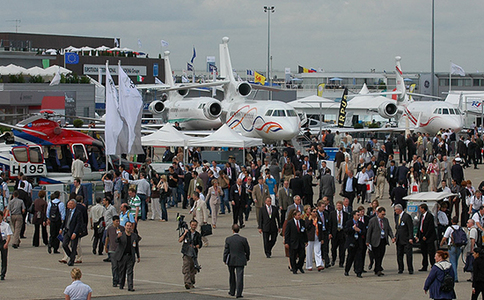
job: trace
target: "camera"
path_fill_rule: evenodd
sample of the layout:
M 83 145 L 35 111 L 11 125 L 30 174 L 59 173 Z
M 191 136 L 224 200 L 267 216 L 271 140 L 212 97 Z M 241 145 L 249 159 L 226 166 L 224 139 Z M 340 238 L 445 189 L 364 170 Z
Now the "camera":
M 179 236 L 181 236 L 184 232 L 185 229 L 188 229 L 188 225 L 186 221 L 184 220 L 185 216 L 178 213 L 177 214 L 176 220 L 178 221 L 178 226 L 176 230 L 180 231 L 179 232 Z

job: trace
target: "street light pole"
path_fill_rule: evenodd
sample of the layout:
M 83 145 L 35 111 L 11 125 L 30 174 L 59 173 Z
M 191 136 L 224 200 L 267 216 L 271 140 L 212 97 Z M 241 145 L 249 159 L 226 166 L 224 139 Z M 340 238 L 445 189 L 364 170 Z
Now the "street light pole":
M 266 72 L 267 79 L 271 85 L 270 63 L 271 58 L 270 51 L 270 15 L 275 12 L 275 7 L 273 6 L 264 6 L 264 13 L 265 11 L 268 15 L 268 44 L 267 63 L 267 74 Z
M 431 84 L 432 90 L 431 92 L 432 96 L 436 96 L 435 93 L 435 88 L 434 84 L 435 84 L 434 79 L 435 75 L 434 64 L 434 0 L 432 0 L 431 3 L 431 51 Z M 451 83 L 449 81 L 449 90 L 451 89 L 450 85 Z

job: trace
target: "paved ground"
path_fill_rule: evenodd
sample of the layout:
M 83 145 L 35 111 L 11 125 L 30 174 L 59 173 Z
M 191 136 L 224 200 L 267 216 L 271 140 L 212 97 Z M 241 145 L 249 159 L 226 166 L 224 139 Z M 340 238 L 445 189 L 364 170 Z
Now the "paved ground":
M 86 237 L 82 242 L 84 255 L 82 264 L 78 265 L 84 274 L 82 280 L 93 288 L 93 297 L 99 299 L 219 299 L 228 295 L 228 271 L 222 260 L 224 238 L 232 233 L 230 229 L 232 219 L 231 215 L 220 216 L 217 228 L 209 239 L 209 246 L 201 249 L 199 260 L 203 270 L 197 276 L 196 289 L 185 291 L 181 269 L 182 260 L 180 252 L 181 246 L 177 241 L 175 216 L 177 212 L 187 214 L 182 209 L 172 208 L 169 212 L 169 222 L 147 221 L 141 222 L 139 229 L 143 239 L 141 243 L 141 262 L 135 266 L 135 293 L 111 287 L 110 263 L 101 262 L 104 257 L 91 254 L 90 238 Z M 422 289 L 427 273 L 416 272 L 413 276 L 407 273 L 397 274 L 396 253 L 394 244 L 389 246 L 384 261 L 385 276 L 377 277 L 371 272 L 363 274 L 363 279 L 358 279 L 352 272 L 348 278 L 343 275 L 343 269 L 336 266 L 323 271 L 294 275 L 287 269 L 288 261 L 284 256 L 282 239 L 278 239 L 272 258 L 267 259 L 263 253 L 262 238 L 256 229 L 255 215 L 251 214 L 247 227 L 240 232 L 249 239 L 252 253 L 250 262 L 246 268 L 244 298 L 251 299 L 305 299 L 368 298 L 389 299 L 402 299 L 404 294 L 407 299 L 428 299 Z M 35 248 L 31 247 L 32 225 L 26 230 L 28 239 L 23 240 L 19 249 L 10 248 L 8 272 L 5 281 L 0 281 L 0 299 L 62 299 L 64 289 L 71 281 L 69 274 L 71 268 L 58 262 L 62 255 L 49 255 L 45 246 Z M 470 275 L 462 273 L 462 266 L 458 266 L 460 283 L 456 285 L 457 298 L 466 298 L 470 296 L 470 283 L 465 281 Z M 480 183 L 482 176 L 481 170 L 466 169 L 466 176 L 472 180 L 476 187 Z M 414 270 L 420 269 L 421 255 L 414 252 Z M 381 204 L 386 207 L 391 208 L 387 198 Z

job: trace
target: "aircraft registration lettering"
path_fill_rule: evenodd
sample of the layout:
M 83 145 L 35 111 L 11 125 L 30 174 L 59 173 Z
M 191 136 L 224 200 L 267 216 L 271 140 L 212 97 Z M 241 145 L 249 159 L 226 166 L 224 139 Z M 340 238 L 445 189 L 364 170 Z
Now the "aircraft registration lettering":
M 11 168 L 11 174 L 13 175 L 17 175 L 21 172 L 28 176 L 32 176 L 44 174 L 45 170 L 45 165 L 41 164 L 14 164 Z

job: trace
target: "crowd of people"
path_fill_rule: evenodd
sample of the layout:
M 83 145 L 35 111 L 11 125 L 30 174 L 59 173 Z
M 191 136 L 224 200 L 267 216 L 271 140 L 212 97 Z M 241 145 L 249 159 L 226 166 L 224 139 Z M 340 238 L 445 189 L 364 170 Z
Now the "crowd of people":
M 140 223 L 149 219 L 168 222 L 168 208 L 181 205 L 190 215 L 190 220 L 178 239 L 182 245 L 184 282 L 187 289 L 194 288 L 196 274 L 200 271 L 198 260 L 198 250 L 209 245 L 207 227 L 216 231 L 219 215 L 232 214 L 232 229 L 236 238 L 226 241 L 226 251 L 235 252 L 232 243 L 245 246 L 246 240 L 238 235 L 253 214 L 264 243 L 264 253 L 269 259 L 280 235 L 288 258 L 288 269 L 295 274 L 316 270 L 321 272 L 338 264 L 346 277 L 353 271 L 359 279 L 371 269 L 376 276 L 384 276 L 383 262 L 387 246 L 394 242 L 396 248 L 398 273 L 405 271 L 413 275 L 413 246 L 418 243 L 422 253 L 421 272 L 431 270 L 424 289 L 435 295 L 434 279 L 442 277 L 441 272 L 450 268 L 454 282 L 458 282 L 457 263 L 463 246 L 456 243 L 454 233 L 467 227 L 471 252 L 479 269 L 480 263 L 484 215 L 483 201 L 484 181 L 476 188 L 464 176 L 464 171 L 472 161 L 476 168 L 481 157 L 475 147 L 482 148 L 482 141 L 476 134 L 457 139 L 453 132 L 443 131 L 434 137 L 421 134 L 408 135 L 398 134 L 394 142 L 390 138 L 381 143 L 373 137 L 364 146 L 348 133 L 325 131 L 320 142 L 313 138 L 305 156 L 288 142 L 282 150 L 263 148 L 249 151 L 245 165 L 239 165 L 232 155 L 226 163 L 202 161 L 197 148 L 190 155 L 189 164 L 184 164 L 183 151 L 177 151 L 177 155 L 168 155 L 172 163 L 167 174 L 159 174 L 153 170 L 149 157 L 141 167 L 128 172 L 123 165 L 103 176 L 104 196 L 88 207 L 87 192 L 82 184 L 82 178 L 75 177 L 73 191 L 64 204 L 59 193 L 54 191 L 47 202 L 45 191 L 40 191 L 36 200 L 32 201 L 32 184 L 20 174 L 11 197 L 2 182 L 3 205 L 1 219 L 8 215 L 13 231 L 6 222 L 2 222 L 2 267 L 1 280 L 5 279 L 8 244 L 17 249 L 24 237 L 26 216 L 30 213 L 34 230 L 32 245 L 38 248 L 41 235 L 48 252 L 57 254 L 62 246 L 64 257 L 58 261 L 71 266 L 82 263 L 81 238 L 88 235 L 89 226 L 93 237 L 92 253 L 98 255 L 109 254 L 103 261 L 111 263 L 113 286 L 123 290 L 127 276 L 128 291 L 134 291 L 133 278 L 134 263 L 140 260 L 139 243 L 142 239 L 138 231 Z M 419 219 L 416 223 L 405 210 L 407 203 L 404 197 L 409 194 L 427 191 L 448 192 L 449 196 L 440 202 L 435 216 L 426 204 L 419 205 Z M 224 257 L 230 272 L 230 295 L 242 296 L 243 268 L 249 259 L 250 251 L 248 247 L 237 261 Z M 340 146 L 332 164 L 323 148 Z M 391 211 L 380 204 L 387 189 L 392 205 Z M 482 272 L 474 269 L 471 281 L 482 282 Z M 394 144 L 400 149 L 399 164 L 395 160 Z M 386 209 L 394 218 L 395 226 L 390 225 Z M 439 245 L 448 247 L 448 253 L 438 250 Z M 482 291 L 479 285 L 473 284 L 476 294 Z M 313 187 L 320 191 L 315 198 Z M 81 276 L 73 272 L 75 281 Z

